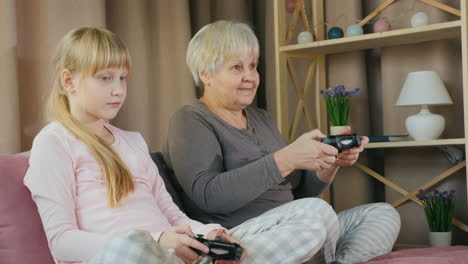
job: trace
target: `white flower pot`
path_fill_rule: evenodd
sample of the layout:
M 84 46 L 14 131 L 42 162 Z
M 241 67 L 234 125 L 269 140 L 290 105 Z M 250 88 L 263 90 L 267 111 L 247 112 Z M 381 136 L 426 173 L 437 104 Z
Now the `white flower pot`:
M 347 127 L 348 126 L 330 126 L 329 131 L 330 135 L 336 135 Z
M 430 232 L 429 235 L 429 242 L 431 247 L 442 247 L 449 246 L 451 245 L 452 237 L 452 232 Z

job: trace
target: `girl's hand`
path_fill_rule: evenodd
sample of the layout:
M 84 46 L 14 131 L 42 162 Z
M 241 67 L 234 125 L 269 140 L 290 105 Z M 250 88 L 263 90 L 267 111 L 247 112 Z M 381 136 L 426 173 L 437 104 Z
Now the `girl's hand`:
M 218 237 L 221 237 L 222 240 L 227 242 L 240 244 L 240 242 L 236 239 L 229 235 L 227 233 L 225 229 L 218 229 L 216 230 L 210 231 L 207 235 L 207 239 L 211 240 L 215 240 L 217 236 Z M 219 260 L 214 264 L 234 264 L 238 263 L 238 262 L 230 260 Z M 243 254 L 242 255 L 239 263 L 243 263 L 242 262 L 247 254 L 247 252 L 245 248 L 241 246 L 243 250 Z
M 191 264 L 200 257 L 196 252 L 190 248 L 194 248 L 206 253 L 209 253 L 209 248 L 203 244 L 189 236 L 196 236 L 191 230 L 190 226 L 186 225 L 181 226 L 175 226 L 163 232 L 160 237 L 159 241 L 159 245 L 164 249 L 174 249 L 177 257 L 178 257 L 187 264 Z

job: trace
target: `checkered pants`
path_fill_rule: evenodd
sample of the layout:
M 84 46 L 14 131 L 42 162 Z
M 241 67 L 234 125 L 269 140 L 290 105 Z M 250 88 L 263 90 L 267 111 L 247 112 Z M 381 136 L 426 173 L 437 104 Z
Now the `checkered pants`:
M 336 259 L 346 264 L 362 262 L 390 251 L 398 235 L 400 227 L 400 217 L 396 210 L 388 204 L 382 203 L 369 204 L 353 208 L 342 212 L 337 216 L 333 209 L 323 200 L 315 198 L 306 198 L 291 202 L 271 210 L 230 230 L 230 234 L 240 240 L 248 255 L 243 264 L 282 264 L 311 263 L 329 263 Z M 144 231 L 131 231 L 116 236 L 108 242 L 102 250 L 85 264 L 184 264 L 172 253 L 160 248 L 149 233 Z
M 316 263 L 323 262 L 323 257 L 328 264 L 335 259 L 335 252 L 336 244 L 339 234 L 339 227 L 338 218 L 336 214 L 329 204 L 322 200 L 317 198 L 307 198 L 296 200 L 268 211 L 258 217 L 252 219 L 228 231 L 231 235 L 241 241 L 241 243 L 247 250 L 247 256 L 244 263 L 249 264 L 288 264 L 303 263 L 314 257 Z
M 240 240 L 242 245 L 246 248 L 248 254 L 244 263 L 249 264 L 265 263 L 272 264 L 314 263 L 329 263 L 338 259 L 341 263 L 348 264 L 362 262 L 391 251 L 393 245 L 398 235 L 400 227 L 400 217 L 397 211 L 387 203 L 378 203 L 362 205 L 342 212 L 337 216 L 333 209 L 324 201 L 316 198 L 306 198 L 291 202 L 271 210 L 230 230 L 230 234 Z
M 400 216 L 396 209 L 389 204 L 385 203 L 373 203 L 352 208 L 339 213 L 338 216 L 340 224 L 340 235 L 337 242 L 336 259 L 343 263 L 357 263 L 366 261 L 374 257 L 387 253 L 391 251 L 399 233 L 401 224 L 400 220 Z
M 144 231 L 130 231 L 119 235 L 118 235 L 111 239 L 98 254 L 85 264 L 185 264 L 171 252 L 160 248 L 149 233 Z

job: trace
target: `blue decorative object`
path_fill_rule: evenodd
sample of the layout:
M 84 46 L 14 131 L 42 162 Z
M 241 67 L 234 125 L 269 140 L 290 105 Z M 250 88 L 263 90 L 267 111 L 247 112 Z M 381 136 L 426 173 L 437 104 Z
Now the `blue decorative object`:
M 364 32 L 362 27 L 358 24 L 352 24 L 347 28 L 346 32 L 347 36 L 351 37 L 352 36 L 356 36 L 364 34 L 362 33 Z
M 337 27 L 332 27 L 328 32 L 328 39 L 332 39 L 341 38 L 344 36 L 343 30 L 341 28 Z

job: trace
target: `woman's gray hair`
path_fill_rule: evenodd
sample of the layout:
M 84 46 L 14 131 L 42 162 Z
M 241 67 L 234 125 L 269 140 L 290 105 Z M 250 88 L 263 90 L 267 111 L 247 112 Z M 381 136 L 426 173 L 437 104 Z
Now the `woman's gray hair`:
M 202 87 L 202 83 L 199 77 L 199 72 L 216 72 L 223 63 L 225 59 L 231 56 L 241 54 L 252 54 L 258 58 L 259 52 L 259 43 L 252 29 L 246 24 L 238 22 L 228 21 L 222 20 L 206 25 L 197 32 L 188 45 L 186 57 L 186 62 L 192 74 L 197 86 Z

